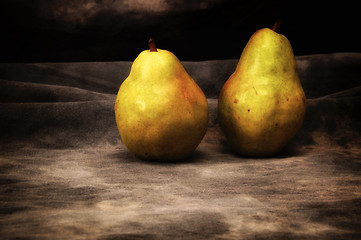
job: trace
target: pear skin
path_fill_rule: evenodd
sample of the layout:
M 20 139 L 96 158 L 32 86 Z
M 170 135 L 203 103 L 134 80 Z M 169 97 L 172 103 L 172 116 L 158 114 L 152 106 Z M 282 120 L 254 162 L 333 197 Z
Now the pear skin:
M 140 53 L 133 63 L 131 69 L 129 76 L 124 80 L 119 89 L 115 104 L 115 111 L 116 121 L 121 138 L 126 147 L 137 156 L 144 159 L 171 161 L 183 159 L 190 155 L 197 147 L 206 133 L 208 122 L 208 106 L 206 98 L 203 92 L 193 79 L 187 73 L 181 63 L 175 55 L 169 51 L 156 48 L 153 41 L 149 41 L 150 50 L 146 50 Z
M 222 88 L 218 101 L 218 117 L 221 128 L 225 134 L 228 142 L 233 150 L 241 155 L 253 157 L 267 157 L 277 153 L 293 138 L 301 126 L 305 115 L 306 107 L 306 98 L 298 76 L 297 65 L 291 45 L 287 38 L 271 29 L 265 28 L 259 30 L 253 34 L 243 51 L 235 71 L 226 82 Z

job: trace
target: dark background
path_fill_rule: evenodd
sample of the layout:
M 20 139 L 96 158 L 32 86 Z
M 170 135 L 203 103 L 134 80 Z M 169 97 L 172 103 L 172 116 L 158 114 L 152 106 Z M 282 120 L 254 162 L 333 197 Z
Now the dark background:
M 147 41 L 151 36 L 155 39 L 159 48 L 170 50 L 182 60 L 199 60 L 239 58 L 243 48 L 252 34 L 257 30 L 264 27 L 271 27 L 278 18 L 283 19 L 279 32 L 285 35 L 293 46 L 295 55 L 342 52 L 360 52 L 358 6 L 357 2 L 339 1 L 292 1 L 242 0 L 205 0 L 201 1 L 185 0 L 81 0 L 77 1 L 67 0 L 1 0 L 0 5 L 1 27 L 0 62 L 61 62 L 84 61 L 132 61 L 143 50 L 147 48 Z

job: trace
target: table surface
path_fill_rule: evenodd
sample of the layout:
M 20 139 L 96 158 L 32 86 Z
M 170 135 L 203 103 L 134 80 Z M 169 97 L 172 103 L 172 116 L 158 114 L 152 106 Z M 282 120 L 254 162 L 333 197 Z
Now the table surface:
M 182 162 L 170 164 L 143 161 L 136 158 L 122 146 L 112 149 L 92 149 L 60 150 L 25 149 L 7 153 L 1 157 L 1 232 L 4 239 L 12 237 L 35 239 L 305 239 L 357 239 L 361 237 L 360 158 L 360 149 L 340 149 L 314 148 L 303 149 L 296 154 L 264 159 L 246 159 L 232 154 L 222 147 L 214 145 L 201 145 L 191 158 Z

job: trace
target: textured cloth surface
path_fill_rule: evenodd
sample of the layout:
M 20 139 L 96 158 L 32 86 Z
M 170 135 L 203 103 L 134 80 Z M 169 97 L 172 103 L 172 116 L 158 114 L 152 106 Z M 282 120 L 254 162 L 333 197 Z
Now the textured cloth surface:
M 114 101 L 119 86 L 129 73 L 131 62 L 116 62 L 0 64 L 0 239 L 26 238 L 31 239 L 306 239 L 361 239 L 361 233 L 361 73 L 361 53 L 338 53 L 337 54 L 298 56 L 297 60 L 300 76 L 307 98 L 307 111 L 303 127 L 281 153 L 270 158 L 257 159 L 238 156 L 231 152 L 218 126 L 216 112 L 218 94 L 223 84 L 233 72 L 238 60 L 229 60 L 194 62 L 183 62 L 186 69 L 206 94 L 210 109 L 210 119 L 207 134 L 194 154 L 188 159 L 174 163 L 148 162 L 134 157 L 121 142 L 116 126 L 114 114 Z

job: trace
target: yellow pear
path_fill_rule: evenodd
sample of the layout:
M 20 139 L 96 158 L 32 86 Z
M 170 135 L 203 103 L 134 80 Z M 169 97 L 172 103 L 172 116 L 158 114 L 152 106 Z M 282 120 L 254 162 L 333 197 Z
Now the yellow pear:
M 286 37 L 276 32 L 279 22 L 271 29 L 267 28 L 261 29 L 253 34 L 243 51 L 236 69 L 223 86 L 218 101 L 218 116 L 220 125 L 230 145 L 234 151 L 242 155 L 254 157 L 267 157 L 280 151 L 294 136 L 302 124 L 306 108 L 306 98 L 298 76 L 297 65 L 291 45 Z
M 118 128 L 122 141 L 129 150 L 137 156 L 144 159 L 165 160 L 165 161 L 180 160 L 190 155 L 197 147 L 204 136 L 207 129 L 208 121 L 208 106 L 206 98 L 203 92 L 193 79 L 187 73 L 181 63 L 175 55 L 169 51 L 156 48 L 153 40 L 148 41 L 150 49 L 140 53 L 133 63 L 131 69 L 129 76 L 124 80 L 119 89 L 115 104 L 115 115 Z

